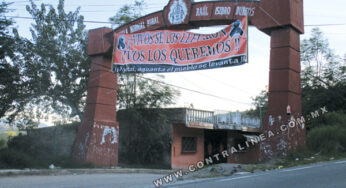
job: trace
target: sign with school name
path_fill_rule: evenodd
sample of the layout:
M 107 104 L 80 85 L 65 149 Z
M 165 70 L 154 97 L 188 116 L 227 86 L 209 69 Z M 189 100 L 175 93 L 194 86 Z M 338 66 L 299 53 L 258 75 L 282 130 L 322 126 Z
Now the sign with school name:
M 220 25 L 227 25 L 231 22 L 244 16 L 248 16 L 249 23 L 253 23 L 256 18 L 256 12 L 261 12 L 258 8 L 259 4 L 259 0 L 250 0 L 228 1 L 218 1 L 196 2 L 189 0 L 170 0 L 163 10 L 148 15 L 123 25 L 115 29 L 115 33 L 126 33 L 124 34 L 137 33 L 147 31 L 167 29 L 179 30 L 184 29 L 184 30 L 201 27 L 209 26 L 210 22 L 219 24 Z
M 118 73 L 153 73 L 176 72 L 188 71 L 218 68 L 239 65 L 243 64 L 247 62 L 247 17 L 242 17 L 242 19 L 237 20 L 227 27 L 216 33 L 210 34 L 200 34 L 182 31 L 162 30 L 132 34 L 115 34 L 114 41 L 113 64 L 112 71 Z

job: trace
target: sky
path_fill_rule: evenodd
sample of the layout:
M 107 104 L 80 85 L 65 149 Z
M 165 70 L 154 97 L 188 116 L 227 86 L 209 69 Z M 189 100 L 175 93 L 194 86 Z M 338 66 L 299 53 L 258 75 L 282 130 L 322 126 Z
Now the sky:
M 270 37 L 253 27 L 249 27 L 249 63 L 241 66 L 208 70 L 184 72 L 178 73 L 165 73 L 165 82 L 182 87 L 214 95 L 215 97 L 200 94 L 185 90 L 181 90 L 181 95 L 178 99 L 176 104 L 169 107 L 186 107 L 192 104 L 194 108 L 205 110 L 215 110 L 232 111 L 249 109 L 254 107 L 252 104 L 252 98 L 259 94 L 261 90 L 267 89 L 269 77 L 269 65 Z M 345 44 L 346 38 L 346 12 L 344 9 L 346 6 L 346 0 L 304 0 L 304 13 L 305 33 L 301 35 L 301 39 L 309 38 L 311 33 L 312 25 L 339 24 L 344 25 L 326 26 L 319 27 L 328 39 L 331 47 L 337 54 L 343 56 L 346 52 L 346 48 Z M 134 0 L 121 1 L 119 0 L 85 0 L 81 1 L 73 0 L 65 0 L 65 11 L 73 11 L 80 6 L 80 14 L 84 16 L 85 20 L 107 22 L 109 17 L 114 16 L 121 7 L 126 4 L 133 3 Z M 14 2 L 10 7 L 13 11 L 6 15 L 11 16 L 29 17 L 30 16 L 26 11 L 25 6 L 29 2 L 24 0 L 14 0 L 5 2 Z M 157 11 L 162 10 L 169 0 L 145 0 L 146 4 L 143 15 Z M 20 34 L 24 37 L 32 38 L 29 30 L 32 20 L 15 18 L 15 20 Z M 222 29 L 222 25 L 217 27 L 201 28 L 192 32 L 207 33 L 213 33 Z M 87 29 L 92 29 L 100 27 L 111 27 L 111 24 L 103 23 L 85 23 Z M 56 5 L 59 0 L 35 0 L 36 5 L 42 3 Z M 157 74 L 148 74 L 147 77 L 155 78 Z

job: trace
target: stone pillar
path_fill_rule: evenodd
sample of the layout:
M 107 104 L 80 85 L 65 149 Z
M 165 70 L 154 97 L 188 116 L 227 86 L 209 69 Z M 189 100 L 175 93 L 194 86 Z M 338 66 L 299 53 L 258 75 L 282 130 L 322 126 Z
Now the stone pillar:
M 269 87 L 268 110 L 268 115 L 263 124 L 263 132 L 267 139 L 261 143 L 262 159 L 270 156 L 285 155 L 288 150 L 294 150 L 300 147 L 305 147 L 305 125 L 297 123 L 297 118 L 301 118 L 302 112 L 301 100 L 300 59 L 300 41 L 299 32 L 290 26 L 286 26 L 271 31 L 270 69 L 269 76 Z M 291 113 L 287 115 L 287 106 L 290 106 Z M 270 130 L 275 136 L 268 134 Z
M 116 121 L 116 110 L 117 88 L 117 75 L 111 72 L 111 45 L 105 36 L 105 35 L 113 31 L 108 28 L 100 28 L 98 29 L 90 30 L 88 34 L 88 54 L 91 59 L 91 68 L 88 82 L 86 106 L 82 122 L 78 129 L 78 134 L 75 143 L 73 155 L 74 159 L 83 162 L 89 162 L 97 166 L 118 166 L 118 149 L 119 127 L 118 123 Z

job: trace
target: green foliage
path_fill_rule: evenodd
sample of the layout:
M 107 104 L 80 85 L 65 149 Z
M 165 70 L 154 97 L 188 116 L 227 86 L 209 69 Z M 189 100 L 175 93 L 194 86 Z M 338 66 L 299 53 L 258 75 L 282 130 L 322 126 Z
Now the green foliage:
M 334 53 L 329 47 L 328 40 L 324 37 L 322 32 L 317 28 L 313 28 L 311 37 L 308 39 L 301 40 L 301 56 L 302 70 L 301 75 L 302 97 L 303 114 L 308 115 L 312 112 L 321 107 L 326 106 L 328 111 L 341 111 L 346 112 L 346 79 L 345 75 L 346 67 L 346 53 L 343 58 L 342 58 Z M 268 92 L 263 91 L 255 98 L 253 100 L 256 107 L 255 111 L 250 111 L 250 113 L 258 114 L 259 109 L 258 106 L 263 105 L 264 107 L 264 115 L 266 112 Z
M 51 149 L 44 145 L 39 145 L 34 143 L 34 142 L 31 137 L 24 135 L 26 136 L 22 136 L 12 137 L 8 142 L 8 148 L 25 153 L 32 156 L 33 155 L 47 155 L 51 154 L 50 150 Z
M 12 57 L 14 56 L 15 48 L 15 39 L 13 35 L 10 30 L 12 28 L 10 28 L 13 24 L 14 23 L 13 20 L 9 19 L 4 15 L 7 13 L 8 13 L 8 3 L 2 2 L 0 5 L 0 39 L 1 43 L 0 48 L 0 59 L 6 61 L 4 58 L 7 57 Z
M 10 148 L 8 148 L 0 150 L 0 169 L 6 169 L 11 168 L 9 169 L 18 168 L 28 168 L 33 166 L 34 164 L 34 159 L 29 156 L 29 155 L 24 153 Z
M 316 152 L 322 152 L 323 154 L 338 153 L 346 152 L 346 114 L 342 112 L 328 112 L 321 117 L 317 120 L 312 122 L 310 130 L 307 135 L 307 145 L 309 150 Z
M 337 111 L 341 110 L 345 112 L 346 100 L 345 98 L 346 94 L 346 80 L 345 73 L 346 61 L 334 53 L 329 47 L 328 40 L 324 37 L 322 32 L 317 28 L 312 29 L 312 36 L 308 39 L 304 39 L 301 43 L 301 60 L 303 67 L 301 75 L 302 81 L 302 92 L 303 114 L 307 114 L 322 106 L 326 106 L 329 111 Z
M 70 157 L 66 156 L 62 156 L 57 153 L 55 148 L 50 144 L 46 143 L 50 141 L 45 142 L 36 136 L 29 136 L 26 135 L 22 136 L 18 136 L 10 138 L 8 142 L 8 148 L 0 150 L 0 168 L 48 168 L 49 164 L 53 164 L 57 167 L 68 168 L 89 168 L 94 167 L 91 163 L 83 163 L 74 160 Z M 78 127 L 74 124 L 67 125 L 60 125 L 65 129 L 75 129 Z
M 8 4 L 3 1 L 0 5 L 0 42 L 1 40 L 0 49 L 0 118 L 5 116 L 6 112 L 14 110 L 16 107 L 15 100 L 24 96 L 26 91 L 25 89 L 26 85 L 24 81 L 20 79 L 20 69 L 19 58 L 18 53 L 22 45 L 21 40 L 16 29 L 12 27 L 14 23 L 13 20 L 7 18 L 5 13 L 8 13 Z
M 346 128 L 338 126 L 323 126 L 321 127 L 315 128 L 310 131 L 309 132 L 307 136 L 307 145 L 309 149 L 315 152 L 321 152 L 324 154 L 346 152 Z
M 10 119 L 25 120 L 24 124 L 31 124 L 33 119 L 40 119 L 45 118 L 42 114 L 51 114 L 55 113 L 61 116 L 61 118 L 79 120 L 82 118 L 82 114 L 85 101 L 87 81 L 90 67 L 90 62 L 86 53 L 87 43 L 87 34 L 83 23 L 84 17 L 79 15 L 79 8 L 74 12 L 65 13 L 64 8 L 64 0 L 60 0 L 56 9 L 51 5 L 43 4 L 39 7 L 32 1 L 26 8 L 34 20 L 34 23 L 30 29 L 32 36 L 32 40 L 22 39 L 18 40 L 16 46 L 20 47 L 15 57 L 17 62 L 15 67 L 0 65 L 0 71 L 4 70 L 6 79 L 0 79 L 12 87 L 4 88 L 9 91 L 7 96 L 12 96 L 5 102 L 12 105 L 11 109 L 7 107 L 0 110 L 0 116 L 6 112 Z
M 294 161 L 298 158 L 300 160 L 304 159 L 305 158 L 311 157 L 312 153 L 309 150 L 305 149 L 300 149 L 302 148 L 299 149 L 295 151 L 289 151 L 286 156 L 285 159 L 288 161 Z
M 307 127 L 307 129 L 312 129 L 317 127 L 326 126 L 337 126 L 341 127 L 346 128 L 346 115 L 344 112 L 340 111 L 338 112 L 329 112 L 319 116 L 318 118 L 315 118 L 308 122 Z
M 170 142 L 171 137 L 170 135 L 171 125 L 168 121 L 168 116 L 159 109 L 131 109 L 127 110 L 118 112 L 118 121 L 123 123 L 127 127 L 120 127 L 120 132 L 122 132 L 122 137 L 119 142 L 119 147 L 121 148 L 119 151 L 119 159 L 121 163 L 130 164 L 138 164 L 143 165 L 155 163 L 156 164 L 164 164 L 165 157 L 170 155 Z
M 87 43 L 87 34 L 85 30 L 85 26 L 83 22 L 84 18 L 79 15 L 79 8 L 74 12 L 65 13 L 64 8 L 64 0 L 60 0 L 56 9 L 52 5 L 41 4 L 40 8 L 31 1 L 31 5 L 26 7 L 28 11 L 34 19 L 35 22 L 30 30 L 32 35 L 32 40 L 26 49 L 25 60 L 25 76 L 31 81 L 34 86 L 33 91 L 36 96 L 35 101 L 36 105 L 41 105 L 46 112 L 53 110 L 64 117 L 75 117 L 82 118 L 82 114 L 86 92 L 87 81 L 90 67 L 90 62 L 86 53 Z
M 0 139 L 0 149 L 2 149 L 6 147 L 7 145 L 7 141 L 5 139 L 1 138 Z
M 121 7 L 119 11 L 117 11 L 116 15 L 108 19 L 112 22 L 113 22 L 113 25 L 118 26 L 122 25 L 133 20 L 138 18 L 142 16 L 142 14 L 141 14 L 145 5 L 144 1 L 142 0 L 141 1 L 137 0 L 136 0 L 134 4 L 128 4 Z
M 179 91 L 172 88 L 164 84 L 160 81 L 156 81 L 151 79 L 146 79 L 140 75 L 129 74 L 120 75 L 118 82 L 118 109 L 141 108 L 158 108 L 166 105 L 173 104 L 176 97 L 180 95 Z M 156 78 L 162 80 L 163 76 Z
M 252 98 L 253 102 L 254 106 L 255 104 L 255 109 L 253 109 L 246 111 L 246 114 L 250 116 L 256 117 L 260 117 L 260 115 L 262 119 L 263 118 L 267 115 L 268 103 L 268 92 L 267 90 L 263 90 L 254 98 Z
M 46 157 L 39 156 L 38 154 L 33 155 L 25 152 L 26 151 L 10 148 L 6 148 L 4 149 L 0 149 L 0 169 L 12 169 L 35 168 L 48 168 L 50 164 L 54 164 L 56 167 L 69 168 L 94 168 L 94 166 L 90 163 L 81 163 L 70 158 L 58 157 L 49 156 L 51 157 L 44 156 Z

